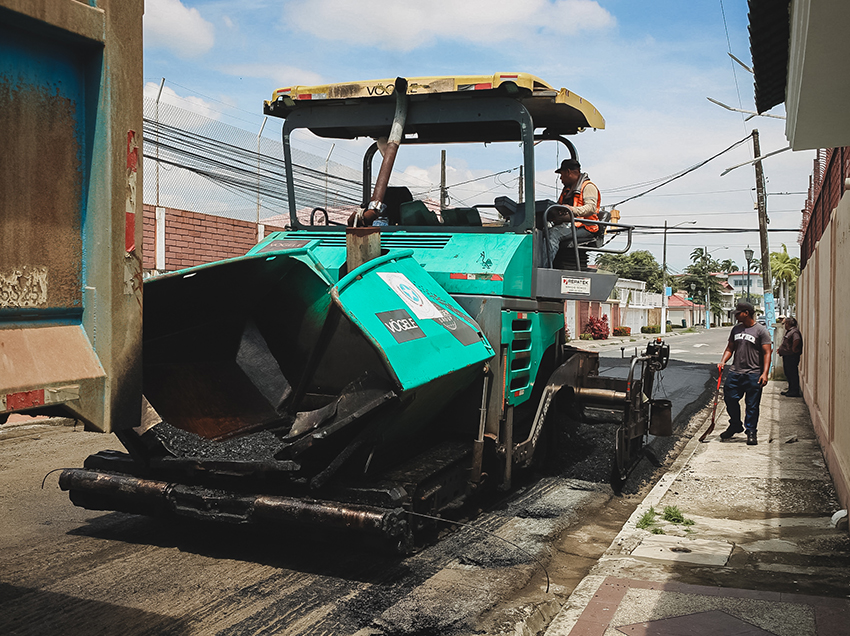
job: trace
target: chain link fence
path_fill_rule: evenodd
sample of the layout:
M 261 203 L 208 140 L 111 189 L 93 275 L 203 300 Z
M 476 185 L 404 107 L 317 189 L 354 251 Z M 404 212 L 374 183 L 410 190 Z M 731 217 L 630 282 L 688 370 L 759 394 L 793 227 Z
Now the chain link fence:
M 270 220 L 281 225 L 281 215 L 288 219 L 289 207 L 285 176 L 282 142 L 204 116 L 176 106 L 147 98 L 144 102 L 144 201 L 147 204 L 260 223 Z M 348 211 L 345 216 L 362 201 L 362 170 L 293 147 L 294 179 L 299 215 L 309 219 L 309 211 L 316 207 Z

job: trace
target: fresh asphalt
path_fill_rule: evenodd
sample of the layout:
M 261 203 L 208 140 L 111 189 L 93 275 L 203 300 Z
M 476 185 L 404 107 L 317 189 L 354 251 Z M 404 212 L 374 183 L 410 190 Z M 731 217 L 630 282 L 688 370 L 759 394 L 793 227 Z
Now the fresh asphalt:
M 674 332 L 670 335 L 661 336 L 670 347 L 670 360 L 666 369 L 658 374 L 653 399 L 669 399 L 672 403 L 672 416 L 675 426 L 682 425 L 713 396 L 717 380 L 717 367 L 729 336 L 730 326 L 687 333 Z M 644 337 L 604 341 L 597 345 L 600 357 L 600 374 L 627 377 L 631 355 L 643 352 L 649 339 Z
M 588 546 L 604 541 L 595 526 L 610 506 L 628 507 L 628 498 L 612 500 L 608 485 L 549 476 L 524 488 L 496 507 L 411 557 L 401 560 L 316 537 L 170 524 L 123 513 L 90 511 L 74 507 L 52 480 L 41 490 L 43 476 L 56 467 L 81 465 L 87 455 L 107 447 L 121 448 L 114 437 L 83 432 L 80 427 L 44 426 L 19 437 L 0 438 L 4 463 L 0 470 L 0 502 L 9 530 L 0 537 L 0 588 L 8 593 L 0 601 L 0 633 L 38 634 L 49 633 L 79 634 L 112 633 L 119 622 L 126 636 L 166 633 L 238 634 L 268 632 L 298 634 L 338 633 L 452 635 L 471 632 L 477 623 L 486 625 L 485 633 L 511 633 L 524 608 L 560 606 L 571 588 L 583 560 L 562 546 L 560 536 L 576 536 L 576 551 L 591 557 Z M 672 400 L 675 424 L 707 403 L 728 329 L 670 336 L 671 362 L 658 381 L 656 396 Z M 648 338 L 579 343 L 600 352 L 602 373 L 627 372 L 628 354 L 644 347 Z M 554 552 L 551 587 L 541 577 L 539 561 Z M 531 601 L 518 592 L 527 589 L 535 593 Z M 616 531 L 599 546 L 600 555 Z M 479 622 L 492 609 L 489 622 Z M 657 438 L 662 445 L 674 438 Z

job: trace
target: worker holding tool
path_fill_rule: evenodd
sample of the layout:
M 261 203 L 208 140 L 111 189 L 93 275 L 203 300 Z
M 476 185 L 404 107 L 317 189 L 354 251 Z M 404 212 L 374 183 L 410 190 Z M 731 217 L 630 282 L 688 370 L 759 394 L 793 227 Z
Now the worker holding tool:
M 737 323 L 732 329 L 727 345 L 718 368 L 721 374 L 727 361 L 734 356 L 724 387 L 724 399 L 730 419 L 729 427 L 719 436 L 724 440 L 729 439 L 737 433 L 746 430 L 747 445 L 757 445 L 757 426 L 759 415 L 759 405 L 763 387 L 767 384 L 771 357 L 771 338 L 767 328 L 754 320 L 755 311 L 752 304 L 745 302 L 738 302 L 734 313 Z M 742 425 L 739 400 L 745 396 L 746 412 Z

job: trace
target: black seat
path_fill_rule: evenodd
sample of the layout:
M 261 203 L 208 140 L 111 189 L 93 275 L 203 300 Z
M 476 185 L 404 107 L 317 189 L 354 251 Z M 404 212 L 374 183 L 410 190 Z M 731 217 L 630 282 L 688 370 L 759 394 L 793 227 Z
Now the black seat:
M 482 226 L 482 221 L 480 215 L 477 209 L 473 208 L 448 208 L 440 211 L 444 224 L 454 226 Z
M 400 207 L 400 225 L 407 226 L 426 226 L 441 225 L 435 212 L 431 210 L 421 200 L 413 200 L 413 201 L 402 203 Z
M 409 189 L 403 186 L 390 186 L 386 188 L 383 202 L 386 207 L 385 213 L 387 217 L 389 225 L 399 225 L 401 220 L 400 208 L 402 204 L 413 201 L 413 197 Z

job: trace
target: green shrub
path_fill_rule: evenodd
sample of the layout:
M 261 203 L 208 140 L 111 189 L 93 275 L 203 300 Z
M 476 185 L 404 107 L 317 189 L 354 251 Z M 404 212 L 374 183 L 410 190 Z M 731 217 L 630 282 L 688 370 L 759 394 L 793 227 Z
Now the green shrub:
M 578 337 L 582 340 L 592 340 L 594 339 L 592 334 L 588 333 L 583 333 Z
M 649 325 L 641 327 L 641 333 L 650 333 L 648 334 L 660 333 L 661 329 L 660 330 L 660 325 Z
M 631 336 L 631 327 L 613 327 L 613 336 Z

